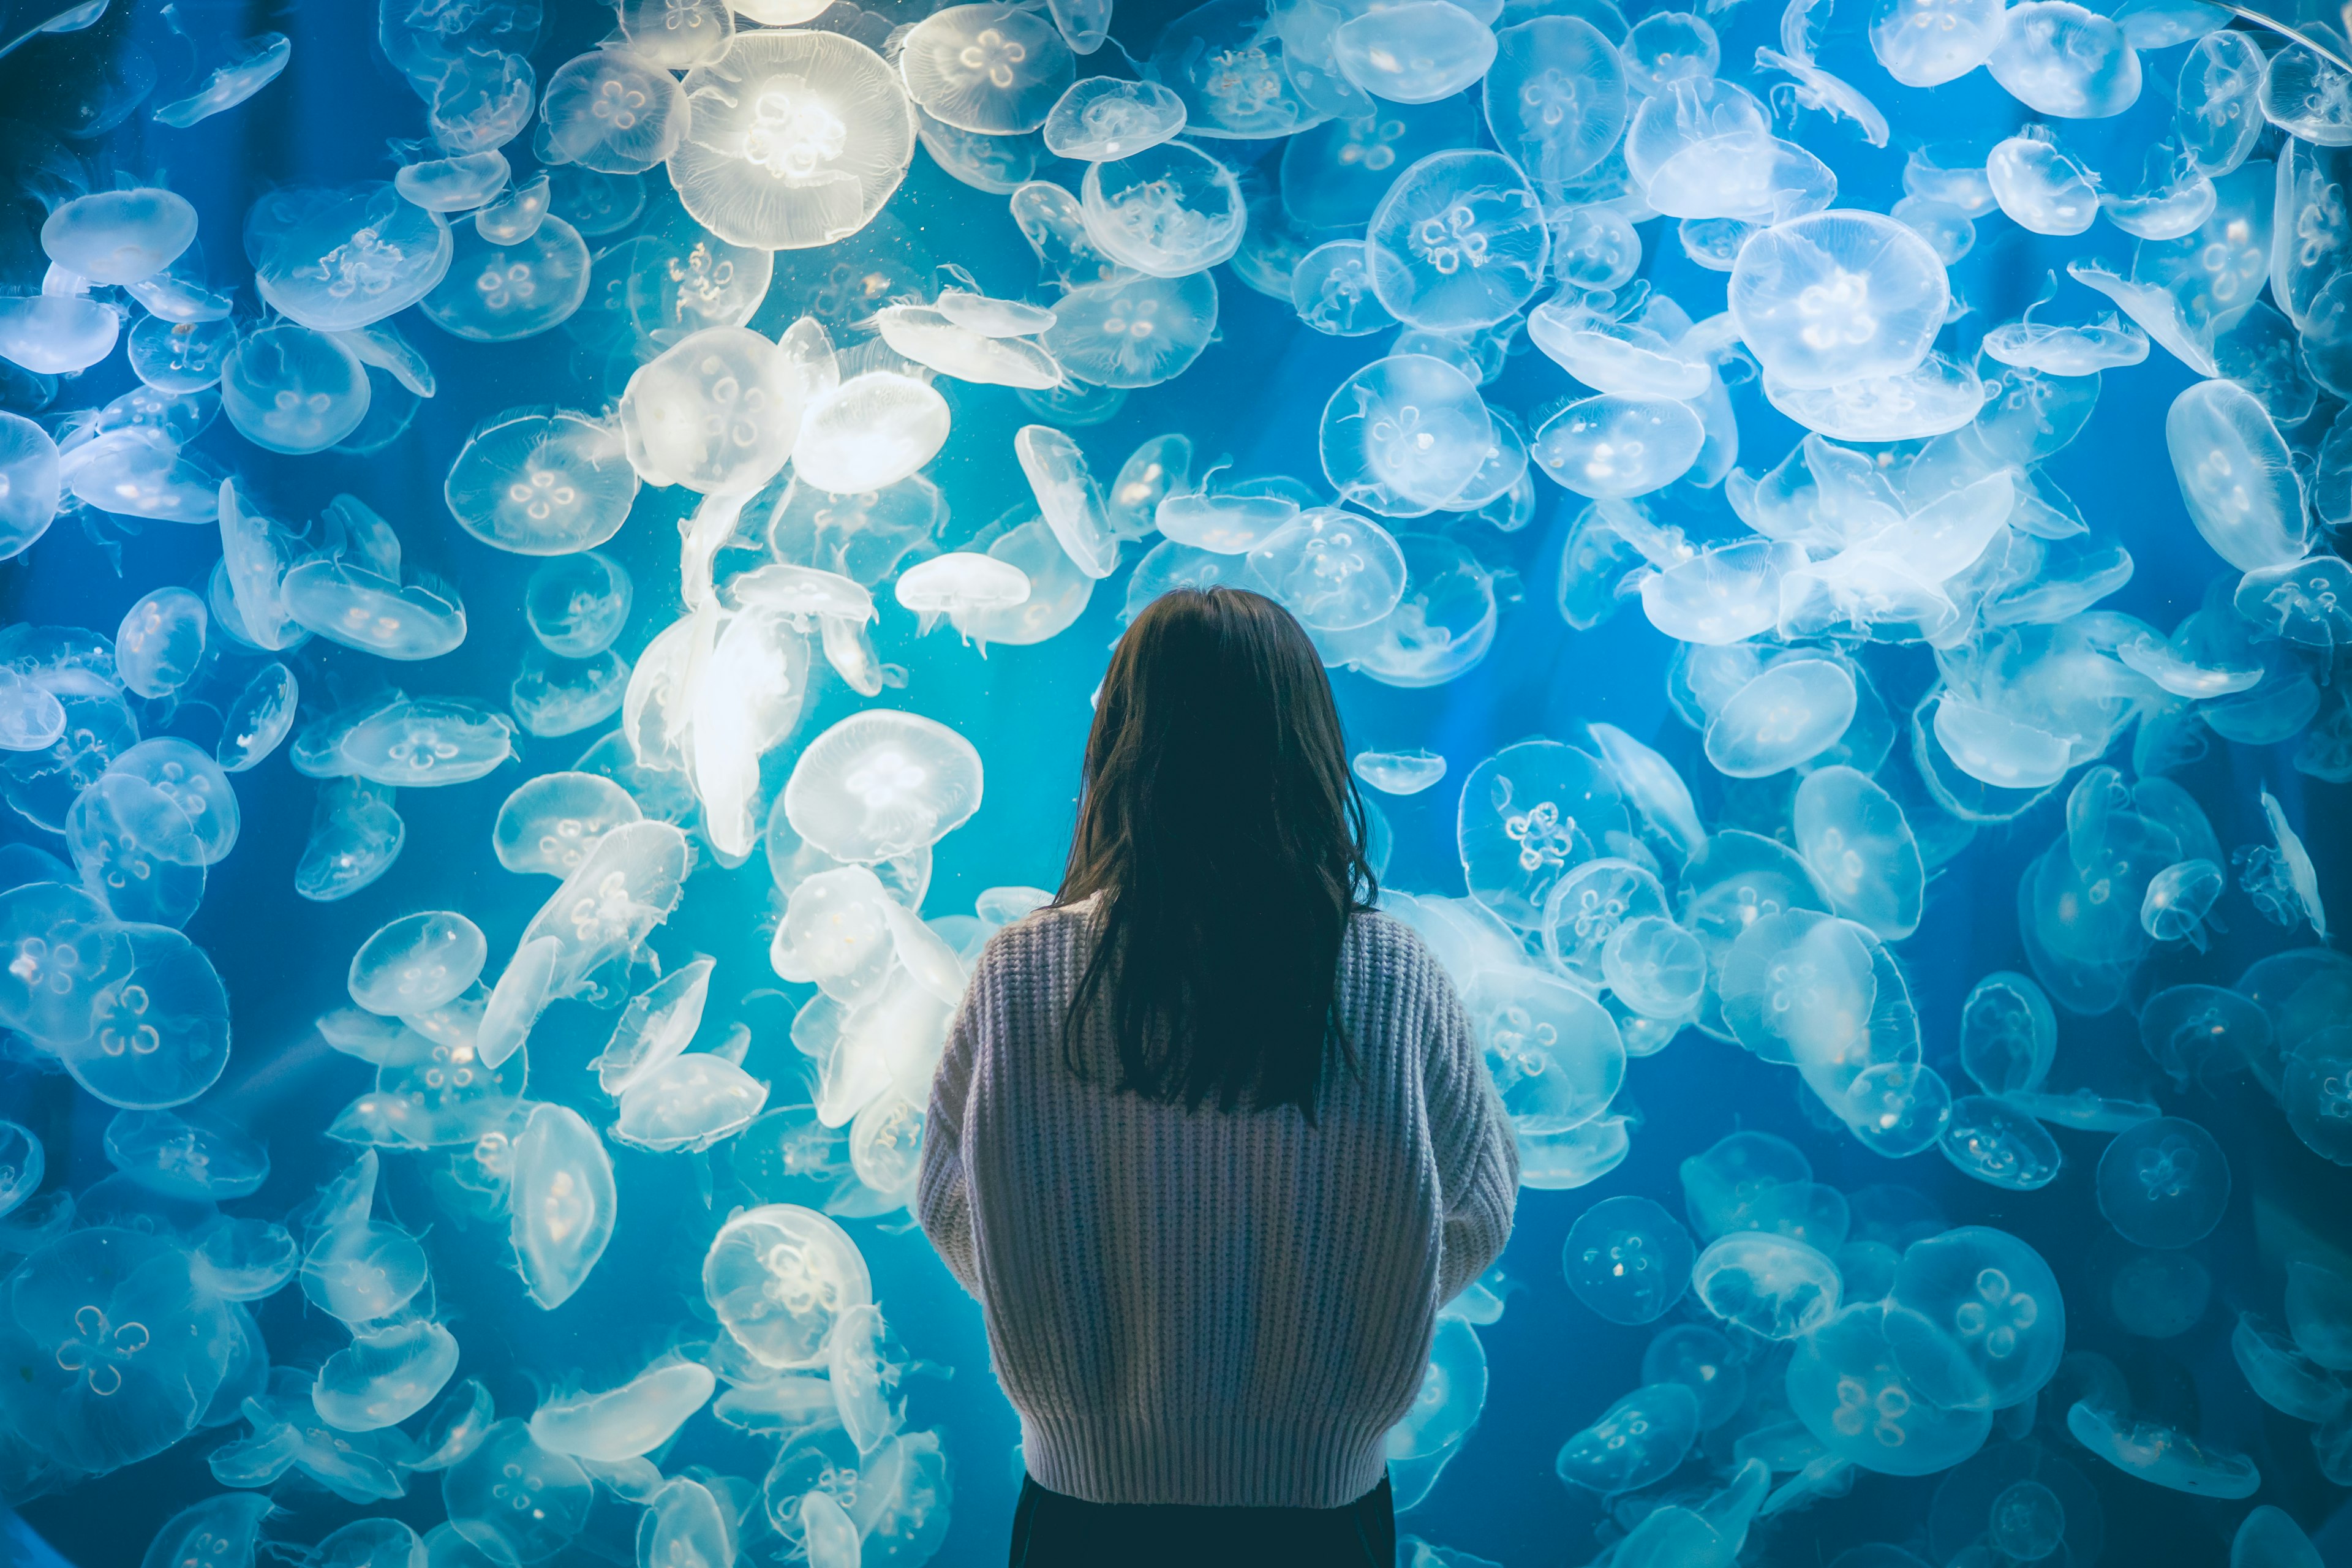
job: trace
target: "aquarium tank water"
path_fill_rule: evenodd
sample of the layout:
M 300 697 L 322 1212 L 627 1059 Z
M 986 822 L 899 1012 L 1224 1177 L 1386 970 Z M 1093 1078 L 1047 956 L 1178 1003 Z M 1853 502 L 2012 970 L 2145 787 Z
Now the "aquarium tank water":
M 7 0 L 0 17 L 0 1560 L 34 1568 L 962 1568 L 1002 1561 L 1022 1463 L 980 1318 L 909 1217 L 933 1068 L 976 956 L 1058 885 L 1093 698 L 1122 627 L 1160 593 L 1222 584 L 1286 605 L 1331 669 L 1387 910 L 1449 971 L 1517 1136 L 1524 1175 L 1508 1251 L 1440 1317 L 1420 1395 L 1386 1440 L 1405 1568 L 2344 1568 L 2352 1543 L 2352 965 L 2330 921 L 2352 905 L 2352 47 L 2335 11 L 2153 0 Z

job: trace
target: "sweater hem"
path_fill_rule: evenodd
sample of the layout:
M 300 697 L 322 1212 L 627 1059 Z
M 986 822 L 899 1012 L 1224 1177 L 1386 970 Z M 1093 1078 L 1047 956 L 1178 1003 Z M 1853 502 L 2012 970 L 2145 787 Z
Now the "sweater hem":
M 1109 1416 L 1045 1419 L 1021 1415 L 1023 1462 L 1040 1487 L 1097 1504 L 1328 1509 L 1344 1508 L 1379 1486 L 1386 1472 L 1385 1429 L 1353 1436 L 1293 1421 L 1255 1423 L 1220 1422 L 1213 1428 L 1146 1433 L 1130 1418 Z

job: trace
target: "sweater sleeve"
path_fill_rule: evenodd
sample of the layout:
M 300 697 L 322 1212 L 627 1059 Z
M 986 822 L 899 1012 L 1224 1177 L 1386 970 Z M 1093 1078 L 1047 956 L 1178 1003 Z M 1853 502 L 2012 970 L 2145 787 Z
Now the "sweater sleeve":
M 969 1293 L 979 1294 L 971 1202 L 961 1143 L 972 1079 L 989 968 L 983 956 L 958 1009 L 933 1080 L 924 1127 L 915 1204 L 918 1222 L 950 1271 Z
M 1501 1254 L 1511 1231 L 1520 1170 L 1516 1139 L 1451 981 L 1432 955 L 1423 954 L 1430 1037 L 1424 1088 L 1431 1138 L 1437 1163 L 1443 1214 L 1439 1301 L 1450 1301 L 1487 1269 Z

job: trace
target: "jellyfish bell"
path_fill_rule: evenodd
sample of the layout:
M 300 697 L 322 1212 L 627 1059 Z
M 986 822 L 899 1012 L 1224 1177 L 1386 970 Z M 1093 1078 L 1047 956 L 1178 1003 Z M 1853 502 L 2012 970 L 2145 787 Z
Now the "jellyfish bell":
M 256 286 L 264 301 L 296 322 L 320 331 L 350 331 L 386 318 L 417 302 L 441 282 L 451 263 L 455 235 L 443 216 L 403 201 L 391 184 L 367 184 L 343 190 L 292 187 L 271 193 L 258 200 L 246 220 L 246 249 L 255 268 Z
M 617 421 L 632 464 L 641 479 L 656 485 L 679 484 L 704 493 L 739 494 L 756 490 L 791 458 L 803 416 L 803 387 L 776 343 L 743 327 L 709 327 L 687 337 L 634 373 L 621 400 Z
M 875 371 L 846 378 L 835 389 L 813 400 L 808 405 L 793 445 L 796 478 L 836 495 L 879 491 L 909 478 L 937 456 L 949 437 L 951 416 L 944 397 L 925 381 L 890 371 Z
M 1379 300 L 1399 320 L 1430 331 L 1451 331 L 1486 326 L 1507 319 L 1530 300 L 1545 278 L 1550 242 L 1540 203 L 1524 174 L 1500 153 L 1464 150 L 1436 153 L 1421 160 L 1397 178 L 1372 216 L 1366 236 Z
M 530 555 L 561 555 L 593 548 L 611 538 L 625 521 L 641 482 L 627 456 L 624 437 L 614 426 L 572 410 L 520 408 L 489 415 L 476 429 L 452 465 L 443 490 L 450 510 L 471 535 L 496 548 Z
M 1127 390 L 1154 385 L 1174 379 L 1192 365 L 1215 333 L 1218 318 L 1218 292 L 1211 272 L 1196 271 L 1174 278 L 1121 275 L 1072 288 L 1054 307 L 1055 322 L 1039 340 L 1073 377 L 1095 386 Z
M 244 334 L 224 362 L 221 379 L 222 406 L 233 425 L 249 440 L 269 450 L 296 455 L 319 451 L 339 443 L 357 428 L 368 411 L 372 393 L 363 364 L 347 346 L 325 333 L 295 324 L 281 324 Z
M 1739 250 L 1727 296 L 1732 322 L 1769 376 L 1796 390 L 1822 389 L 1872 377 L 1899 375 L 1920 366 L 1945 319 L 1951 291 L 1943 266 L 1925 239 L 1894 219 L 1866 212 L 1832 210 L 1798 217 L 1763 231 Z
M 1242 242 L 1246 216 L 1240 186 L 1234 174 L 1216 159 L 1183 142 L 1166 142 L 1111 162 L 1089 164 L 1081 184 L 1081 206 L 1088 236 L 1097 248 L 1115 262 L 1149 276 L 1172 278 L 1202 270 L 1232 257 Z
M 911 159 L 915 139 L 914 111 L 897 72 L 869 48 L 842 35 L 820 31 L 742 32 L 724 57 L 689 71 L 683 83 L 691 112 L 687 135 L 667 159 L 668 174 L 689 215 L 729 242 L 772 251 L 832 244 L 863 228 L 897 187 Z
M 1411 517 L 1435 510 L 1471 484 L 1494 441 L 1494 423 L 1474 383 L 1456 367 L 1429 355 L 1400 354 L 1377 361 L 1341 382 L 1325 406 L 1318 438 L 1324 471 L 1342 498 L 1385 516 Z
M 1050 21 L 1034 11 L 999 4 L 966 4 L 936 11 L 908 32 L 900 45 L 898 68 L 908 95 L 926 111 L 951 128 L 988 135 L 1018 134 L 1039 130 L 1076 76 L 1072 51 Z
M 1128 157 L 1173 138 L 1185 128 L 1185 110 L 1182 100 L 1166 87 L 1152 81 L 1128 81 L 1109 77 L 1092 77 L 1075 82 L 1062 93 L 1042 128 L 1046 147 L 1057 156 L 1091 163 Z
M 196 239 L 197 212 L 184 197 L 157 186 L 95 193 L 68 200 L 50 212 L 39 230 L 42 248 L 54 263 L 99 285 L 124 285 L 140 282 L 171 266 Z
M 628 50 L 599 47 L 566 62 L 548 80 L 540 99 L 540 116 L 546 124 L 551 162 L 570 163 L 605 174 L 638 174 L 666 161 L 682 139 L 689 116 L 687 96 L 665 66 Z

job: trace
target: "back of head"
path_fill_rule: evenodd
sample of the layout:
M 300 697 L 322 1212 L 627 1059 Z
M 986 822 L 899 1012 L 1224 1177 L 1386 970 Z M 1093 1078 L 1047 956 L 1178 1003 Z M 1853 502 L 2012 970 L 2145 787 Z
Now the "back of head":
M 1096 946 L 1072 1008 L 1064 1047 L 1075 1069 L 1095 1070 L 1077 1049 L 1085 1019 L 1101 1017 L 1118 1043 L 1117 1086 L 1159 1100 L 1234 1109 L 1295 1104 L 1311 1119 L 1328 1049 L 1346 1049 L 1333 1007 L 1338 957 L 1349 914 L 1368 905 L 1375 888 L 1364 854 L 1364 817 L 1327 676 L 1305 630 L 1274 601 L 1244 590 L 1174 590 L 1150 604 L 1122 637 L 1104 682 L 1085 758 L 1082 804 L 1058 905 L 1098 896 Z

